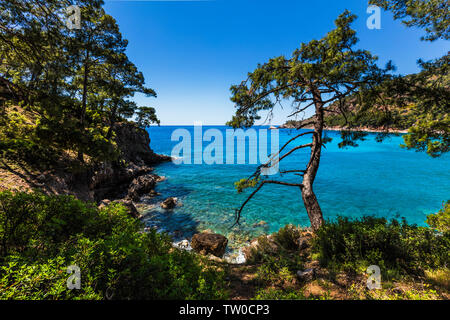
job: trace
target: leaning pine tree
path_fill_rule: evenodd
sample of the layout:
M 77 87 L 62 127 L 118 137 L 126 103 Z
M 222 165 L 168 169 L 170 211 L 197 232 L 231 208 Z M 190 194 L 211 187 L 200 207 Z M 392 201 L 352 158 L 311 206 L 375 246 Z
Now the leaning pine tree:
M 364 103 L 364 96 L 371 96 L 366 93 L 386 79 L 387 73 L 393 68 L 389 62 L 384 70 L 376 66 L 377 57 L 364 50 L 353 49 L 357 41 L 356 32 L 349 27 L 357 17 L 346 10 L 335 22 L 337 27 L 320 40 L 313 40 L 294 51 L 292 57 L 288 59 L 283 56 L 271 59 L 248 74 L 248 78 L 240 84 L 230 87 L 233 95 L 231 99 L 236 105 L 236 113 L 228 124 L 236 128 L 249 127 L 262 117 L 258 114 L 263 111 L 273 114 L 276 104 L 284 100 L 292 102 L 293 112 L 289 117 L 295 116 L 313 107 L 315 112 L 313 117 L 300 123 L 296 128 L 313 127 L 311 131 L 301 132 L 279 149 L 277 162 L 281 161 L 295 151 L 304 148 L 311 148 L 310 158 L 304 169 L 279 171 L 282 173 L 293 173 L 302 177 L 302 181 L 298 183 L 264 179 L 262 170 L 275 165 L 275 161 L 271 161 L 258 167 L 257 171 L 248 178 L 239 181 L 236 185 L 239 192 L 248 187 L 256 188 L 236 212 L 236 223 L 238 223 L 243 209 L 250 199 L 266 184 L 278 184 L 300 188 L 303 201 L 313 230 L 317 230 L 324 223 L 323 214 L 313 189 L 313 185 L 319 167 L 322 147 L 327 140 L 323 134 L 325 124 L 324 115 L 328 112 L 337 112 L 345 115 L 346 111 L 345 98 L 358 92 L 360 103 Z M 282 154 L 285 148 L 296 139 L 308 135 L 312 136 L 310 143 L 297 146 Z M 354 136 L 358 138 L 358 134 L 348 134 L 346 140 Z M 327 108 L 332 104 L 337 107 Z

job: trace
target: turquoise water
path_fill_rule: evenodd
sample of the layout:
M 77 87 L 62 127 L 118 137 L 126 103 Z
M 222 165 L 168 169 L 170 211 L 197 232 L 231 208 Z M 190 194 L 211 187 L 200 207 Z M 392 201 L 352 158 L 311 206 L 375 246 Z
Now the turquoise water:
M 450 159 L 448 155 L 434 160 L 425 154 L 403 149 L 399 146 L 403 141 L 401 136 L 392 135 L 382 143 L 375 142 L 375 134 L 371 134 L 355 148 L 339 149 L 337 145 L 340 141 L 339 133 L 330 131 L 326 134 L 333 139 L 323 150 L 320 167 L 314 186 L 316 194 L 326 219 L 333 219 L 339 215 L 353 217 L 368 215 L 390 218 L 405 218 L 409 223 L 425 225 L 426 215 L 440 209 L 443 201 L 450 199 Z M 207 229 L 223 234 L 231 238 L 231 246 L 264 233 L 272 232 L 289 223 L 309 227 L 309 221 L 301 199 L 300 189 L 294 187 L 267 185 L 249 202 L 243 211 L 240 227 L 231 228 L 234 222 L 234 209 L 239 207 L 250 191 L 238 195 L 234 187 L 234 182 L 249 175 L 254 172 L 256 165 L 204 165 L 176 165 L 169 162 L 159 165 L 156 169 L 156 173 L 167 178 L 158 184 L 156 190 L 162 195 L 146 200 L 155 207 L 149 210 L 146 222 L 148 226 L 155 226 L 168 232 L 178 238 L 187 238 L 197 231 Z M 149 127 L 152 149 L 158 153 L 170 155 L 173 148 L 179 141 L 171 141 L 171 133 L 179 127 L 169 126 Z M 309 149 L 301 149 L 283 161 L 280 170 L 303 169 L 309 158 Z M 158 203 L 170 196 L 177 197 L 183 205 L 170 212 L 160 210 Z M 294 130 L 283 129 L 279 131 L 281 145 L 298 133 Z M 306 136 L 292 143 L 293 146 L 310 142 L 310 137 Z M 299 182 L 300 177 L 283 175 L 285 181 Z M 212 128 L 218 129 L 225 134 L 226 127 L 204 127 L 202 131 Z M 193 137 L 193 127 L 183 127 L 190 131 Z M 259 221 L 267 222 L 263 225 L 255 226 Z M 203 142 L 204 147 L 211 142 Z

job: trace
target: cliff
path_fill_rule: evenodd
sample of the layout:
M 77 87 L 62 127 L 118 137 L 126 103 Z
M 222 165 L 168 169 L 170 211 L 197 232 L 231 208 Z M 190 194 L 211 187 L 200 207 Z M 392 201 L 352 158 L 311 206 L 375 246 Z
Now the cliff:
M 76 169 L 69 168 L 69 159 L 61 159 L 59 165 L 46 170 L 36 169 L 22 162 L 12 162 L 5 159 L 0 159 L 0 190 L 25 190 L 38 189 L 47 194 L 70 194 L 82 200 L 99 202 L 105 199 L 112 200 L 116 199 L 137 200 L 141 195 L 151 192 L 156 184 L 160 179 L 153 171 L 152 166 L 165 161 L 169 161 L 170 157 L 155 154 L 150 147 L 150 139 L 148 133 L 132 122 L 117 123 L 115 130 L 116 134 L 115 142 L 120 154 L 119 159 L 102 163 L 84 166 Z

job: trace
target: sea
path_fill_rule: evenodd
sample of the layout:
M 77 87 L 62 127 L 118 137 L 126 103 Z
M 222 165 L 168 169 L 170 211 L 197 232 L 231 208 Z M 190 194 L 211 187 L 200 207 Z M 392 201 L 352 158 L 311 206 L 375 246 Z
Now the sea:
M 308 227 L 310 223 L 298 187 L 269 184 L 264 186 L 244 207 L 239 225 L 235 225 L 236 219 L 235 212 L 254 189 L 248 189 L 239 194 L 235 187 L 235 182 L 252 175 L 260 163 L 251 163 L 250 138 L 244 138 L 245 146 L 245 163 L 226 163 L 226 153 L 232 149 L 226 149 L 226 134 L 231 128 L 224 126 L 203 126 L 200 131 L 192 126 L 152 126 L 147 129 L 151 138 L 150 147 L 158 154 L 172 155 L 174 148 L 179 151 L 173 159 L 192 159 L 186 163 L 166 162 L 155 166 L 155 173 L 165 178 L 156 186 L 157 196 L 142 198 L 145 205 L 144 219 L 146 226 L 171 235 L 175 242 L 190 238 L 193 234 L 206 230 L 225 235 L 229 240 L 229 250 L 236 250 L 258 236 L 275 232 L 287 224 Z M 322 150 L 320 165 L 313 187 L 326 220 L 334 220 L 339 216 L 354 218 L 365 216 L 383 217 L 387 219 L 406 219 L 407 223 L 425 226 L 426 215 L 438 211 L 446 200 L 450 199 L 450 155 L 433 158 L 424 153 L 402 148 L 403 139 L 401 134 L 391 134 L 381 142 L 376 141 L 376 133 L 370 133 L 354 147 L 339 148 L 341 140 L 339 131 L 326 131 L 325 135 L 332 139 Z M 261 142 L 265 137 L 268 142 L 267 155 L 271 154 L 272 134 L 277 131 L 279 147 L 304 130 L 286 129 L 268 130 L 267 126 L 254 127 Z M 305 169 L 309 158 L 309 148 L 297 150 L 280 162 L 279 170 Z M 223 156 L 223 164 L 194 161 L 195 157 L 203 154 L 212 141 L 219 140 L 222 134 L 224 151 L 213 151 L 212 156 Z M 282 174 L 269 175 L 269 179 L 300 183 L 301 177 L 292 173 Z M 176 197 L 179 204 L 172 210 L 163 210 L 159 204 L 168 197 Z M 311 135 L 306 135 L 290 143 L 282 154 L 294 147 L 311 141 Z M 216 134 L 215 139 L 205 139 L 207 131 Z M 180 142 L 191 147 L 179 150 Z M 235 153 L 237 153 L 239 141 L 235 141 Z M 266 130 L 267 138 L 260 133 Z

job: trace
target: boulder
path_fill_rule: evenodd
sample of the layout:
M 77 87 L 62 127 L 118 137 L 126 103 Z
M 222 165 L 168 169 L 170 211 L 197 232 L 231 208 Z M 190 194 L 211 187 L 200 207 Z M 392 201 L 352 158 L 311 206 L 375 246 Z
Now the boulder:
M 300 281 L 305 282 L 312 281 L 315 275 L 315 269 L 311 268 L 310 268 L 303 271 L 297 271 L 297 277 Z
M 177 204 L 177 198 L 173 197 L 169 197 L 161 203 L 161 208 L 168 210 L 173 209 Z
M 226 247 L 228 243 L 228 239 L 224 236 L 219 234 L 209 233 L 200 233 L 196 234 L 192 237 L 191 246 L 195 251 L 203 255 L 212 254 L 218 257 L 222 257 L 224 255 Z
M 301 233 L 301 235 L 298 241 L 298 246 L 300 250 L 304 250 L 310 247 L 313 236 L 313 234 L 310 228 L 305 228 Z

